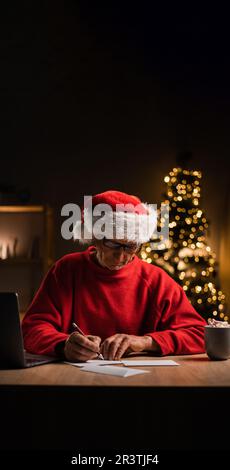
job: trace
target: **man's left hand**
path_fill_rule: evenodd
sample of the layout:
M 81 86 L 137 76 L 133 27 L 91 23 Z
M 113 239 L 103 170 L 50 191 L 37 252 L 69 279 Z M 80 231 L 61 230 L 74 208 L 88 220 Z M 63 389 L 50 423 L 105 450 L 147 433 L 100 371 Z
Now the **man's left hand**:
M 101 345 L 101 352 L 104 358 L 108 360 L 119 360 L 123 356 L 131 352 L 152 351 L 157 350 L 157 345 L 154 341 L 150 336 L 139 336 L 124 334 L 115 334 L 104 341 Z M 154 349 L 154 343 L 156 347 Z

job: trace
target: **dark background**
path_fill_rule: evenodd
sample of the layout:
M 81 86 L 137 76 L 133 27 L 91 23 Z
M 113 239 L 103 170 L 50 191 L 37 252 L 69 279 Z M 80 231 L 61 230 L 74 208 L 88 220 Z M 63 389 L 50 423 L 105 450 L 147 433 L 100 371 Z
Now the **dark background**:
M 8 5 L 0 18 L 1 69 L 0 74 L 0 130 L 0 188 L 8 188 L 9 192 L 20 191 L 24 201 L 32 203 L 48 203 L 55 208 L 55 254 L 56 258 L 74 249 L 73 244 L 61 240 L 61 206 L 69 202 L 82 204 L 84 196 L 110 189 L 115 189 L 138 195 L 143 201 L 159 204 L 164 187 L 163 178 L 175 165 L 177 152 L 190 151 L 194 154 L 191 168 L 203 170 L 203 199 L 202 204 L 211 222 L 210 240 L 220 259 L 225 287 L 230 289 L 229 244 L 230 212 L 226 212 L 229 195 L 230 151 L 229 132 L 230 72 L 229 57 L 229 14 L 219 3 L 202 8 L 186 1 L 183 7 L 163 2 L 121 2 L 112 0 L 92 2 L 74 0 L 62 2 L 15 2 L 16 6 Z M 137 421 L 141 431 L 140 435 L 127 434 L 126 425 L 135 430 L 136 415 L 133 411 L 142 398 L 139 394 L 120 402 L 116 391 L 111 423 L 117 420 L 119 432 L 113 432 L 117 449 L 128 437 L 128 443 L 149 444 L 179 445 L 181 437 L 184 448 L 225 450 L 228 442 L 219 435 L 221 411 L 211 408 L 216 396 L 216 389 L 193 390 L 174 399 L 171 389 L 166 389 L 151 397 L 153 405 L 148 411 L 144 395 L 142 417 L 148 416 L 151 429 Z M 79 407 L 71 406 L 77 403 L 75 390 L 68 390 L 73 396 L 71 401 L 61 386 L 55 400 L 39 390 L 26 393 L 21 385 L 19 390 L 2 390 L 7 399 L 3 415 L 4 440 L 7 448 L 12 448 L 12 442 L 28 447 L 45 446 L 76 446 L 74 430 L 88 442 L 88 423 L 93 424 L 100 439 L 107 424 L 104 419 L 89 420 L 92 405 L 95 413 L 101 410 L 97 397 L 84 409 L 79 434 Z M 216 403 L 227 403 L 224 388 L 220 388 Z M 131 420 L 119 427 L 122 421 L 121 404 Z M 109 446 L 111 439 L 113 425 L 105 437 Z M 22 431 L 16 426 L 15 422 L 24 423 Z M 34 427 L 35 422 L 36 426 L 35 434 L 26 432 Z M 108 411 L 112 403 L 107 396 Z M 162 400 L 167 406 L 158 407 Z
M 24 191 L 30 203 L 50 203 L 55 209 L 55 256 L 58 257 L 73 249 L 72 244 L 61 240 L 60 229 L 61 222 L 60 211 L 63 204 L 70 202 L 82 204 L 83 196 L 110 189 L 116 189 L 136 194 L 148 203 L 159 203 L 164 189 L 163 178 L 175 164 L 176 153 L 186 150 L 194 152 L 190 167 L 203 170 L 203 207 L 211 222 L 211 242 L 218 255 L 220 248 L 220 237 L 229 184 L 229 119 L 230 83 L 228 13 L 219 6 L 203 10 L 187 4 L 183 8 L 165 4 L 161 7 L 155 2 L 142 2 L 135 5 L 131 2 L 105 2 L 50 2 L 12 6 L 1 18 L 1 150 L 0 185 L 11 185 Z

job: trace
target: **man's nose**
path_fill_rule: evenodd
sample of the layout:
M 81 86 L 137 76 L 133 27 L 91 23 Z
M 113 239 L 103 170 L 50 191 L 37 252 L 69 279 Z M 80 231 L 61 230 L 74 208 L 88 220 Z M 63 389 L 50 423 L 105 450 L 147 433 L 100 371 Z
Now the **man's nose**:
M 126 254 L 123 248 L 121 248 L 115 252 L 114 255 L 116 260 L 122 261 L 126 258 Z

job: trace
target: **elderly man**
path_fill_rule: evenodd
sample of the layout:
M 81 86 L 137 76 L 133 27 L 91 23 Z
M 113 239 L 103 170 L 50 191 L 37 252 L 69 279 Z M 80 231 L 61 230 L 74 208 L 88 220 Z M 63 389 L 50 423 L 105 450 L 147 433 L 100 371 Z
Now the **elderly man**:
M 124 237 L 97 237 L 97 230 L 93 231 L 92 237 L 87 237 L 89 246 L 85 251 L 67 255 L 58 260 L 47 274 L 25 316 L 22 325 L 26 350 L 32 353 L 54 355 L 70 361 L 84 361 L 96 358 L 101 353 L 105 359 L 116 360 L 132 352 L 148 352 L 159 355 L 204 353 L 204 327 L 206 323 L 189 302 L 182 288 L 160 268 L 142 261 L 137 255 L 142 242 L 149 240 L 156 222 L 149 206 L 141 202 L 139 198 L 117 191 L 107 191 L 92 197 L 93 207 L 99 204 L 107 204 L 111 207 L 110 222 L 118 235 L 123 221 L 138 221 L 139 229 L 129 238 L 126 231 Z M 132 211 L 115 213 L 117 204 L 132 205 Z M 87 215 L 83 213 L 84 230 L 87 234 Z M 84 334 L 74 331 L 73 323 L 77 324 Z

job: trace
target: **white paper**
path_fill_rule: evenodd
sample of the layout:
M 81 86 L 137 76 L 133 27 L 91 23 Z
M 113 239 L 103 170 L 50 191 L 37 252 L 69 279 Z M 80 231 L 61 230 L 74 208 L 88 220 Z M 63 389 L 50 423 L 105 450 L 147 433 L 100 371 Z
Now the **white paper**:
M 80 368 L 85 367 L 86 364 L 91 364 L 100 366 L 104 366 L 110 364 L 122 364 L 122 362 L 121 361 L 103 360 L 89 360 L 85 362 L 78 362 L 74 363 L 72 362 L 64 361 L 64 363 L 72 365 Z
M 149 371 L 137 369 L 130 369 L 126 367 L 109 366 L 107 365 L 104 366 L 91 364 L 92 365 L 86 365 L 85 367 L 81 368 L 81 371 L 86 372 L 91 372 L 103 374 L 107 374 L 122 377 L 126 377 L 130 376 L 144 373 L 148 373 Z
M 140 361 L 134 360 L 120 360 L 116 361 L 110 360 L 89 360 L 85 362 L 78 362 L 74 363 L 72 362 L 64 361 L 64 363 L 81 368 L 82 368 L 89 364 L 90 365 L 96 365 L 101 367 L 102 366 L 117 364 L 122 364 L 127 367 L 132 366 L 177 366 L 181 365 L 172 360 L 162 360 L 158 359 L 160 360 L 138 360 Z
M 179 364 L 172 360 L 138 360 L 140 361 L 134 360 L 122 360 L 122 364 L 126 366 L 178 366 Z

